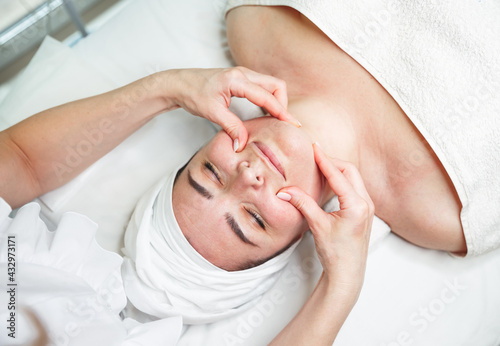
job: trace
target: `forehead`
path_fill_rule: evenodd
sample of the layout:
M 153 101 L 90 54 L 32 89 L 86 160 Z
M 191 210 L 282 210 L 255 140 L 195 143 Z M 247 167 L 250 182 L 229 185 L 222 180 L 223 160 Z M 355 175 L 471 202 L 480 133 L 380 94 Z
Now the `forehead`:
M 179 175 L 174 187 L 172 196 L 174 213 L 178 224 L 187 240 L 195 250 L 211 263 L 218 265 L 217 262 L 220 258 L 220 248 L 233 248 L 239 245 L 232 238 L 229 233 L 229 228 L 223 216 L 224 205 L 220 203 L 216 203 L 203 197 L 199 194 L 189 185 L 187 177 L 187 168 Z
M 205 197 L 194 189 L 189 182 L 188 176 L 188 172 L 198 165 L 200 165 L 198 157 L 202 154 L 198 151 L 178 175 L 174 184 L 172 198 L 175 215 L 178 220 L 188 217 L 194 217 L 192 221 L 193 223 L 205 214 L 211 213 L 213 214 L 215 205 L 212 203 L 211 198 Z M 215 218 L 211 217 L 206 220 L 208 222 Z

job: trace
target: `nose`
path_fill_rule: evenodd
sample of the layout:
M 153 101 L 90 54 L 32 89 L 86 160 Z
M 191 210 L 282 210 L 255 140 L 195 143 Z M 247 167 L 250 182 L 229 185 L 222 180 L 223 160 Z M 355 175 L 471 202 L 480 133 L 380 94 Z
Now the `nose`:
M 264 179 L 262 166 L 257 159 L 252 160 L 243 160 L 238 163 L 237 170 L 237 174 L 233 182 L 233 189 L 238 190 L 246 190 L 250 188 L 258 190 L 264 185 Z

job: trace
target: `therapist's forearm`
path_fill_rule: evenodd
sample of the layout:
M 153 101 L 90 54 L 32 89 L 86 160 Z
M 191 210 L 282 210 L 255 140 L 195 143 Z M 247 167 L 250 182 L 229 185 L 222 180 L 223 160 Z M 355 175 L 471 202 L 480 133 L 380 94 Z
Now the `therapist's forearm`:
M 12 168 L 1 167 L 2 182 L 0 182 L 3 198 L 14 207 L 24 204 L 38 195 L 63 185 L 114 148 L 152 118 L 160 113 L 178 107 L 170 99 L 168 94 L 173 91 L 171 74 L 167 70 L 144 78 L 118 89 L 99 95 L 65 104 L 39 113 L 0 133 L 1 159 L 12 161 Z M 8 147 L 15 155 L 9 153 Z
M 355 290 L 351 292 L 345 292 L 336 288 L 334 284 L 329 283 L 323 274 L 312 294 L 299 312 L 272 342 L 271 345 L 305 345 L 328 346 L 332 345 L 337 335 L 355 303 L 357 299 L 358 294 Z

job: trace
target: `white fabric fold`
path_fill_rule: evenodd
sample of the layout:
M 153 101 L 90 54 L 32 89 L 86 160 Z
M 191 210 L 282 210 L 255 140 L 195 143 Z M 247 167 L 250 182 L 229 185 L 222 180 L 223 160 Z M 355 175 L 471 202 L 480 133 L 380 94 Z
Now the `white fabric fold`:
M 55 231 L 49 231 L 39 216 L 40 206 L 35 203 L 29 203 L 18 210 L 14 218 L 9 217 L 12 208 L 0 197 L 0 269 L 5 275 L 0 276 L 0 286 L 4 288 L 12 288 L 15 309 L 7 309 L 11 294 L 0 294 L 1 309 L 0 314 L 1 320 L 8 321 L 14 312 L 15 328 L 0 334 L 0 345 L 30 345 L 41 339 L 43 334 L 47 335 L 50 344 L 78 346 L 82 345 L 176 345 L 182 330 L 182 320 L 179 316 L 148 323 L 139 323 L 131 319 L 121 320 L 120 314 L 127 302 L 120 275 L 121 257 L 100 247 L 95 240 L 97 224 L 85 216 L 73 212 L 65 213 Z M 31 315 L 35 315 L 43 327 L 43 331 L 37 327 Z M 12 258 L 15 262 L 15 273 L 11 276 L 6 274 L 12 272 Z M 13 331 L 15 338 L 9 336 Z
M 232 316 L 253 306 L 259 299 L 276 281 L 298 242 L 278 256 L 256 267 L 240 271 L 229 272 L 215 266 L 202 257 L 189 243 L 183 234 L 175 218 L 172 202 L 172 192 L 177 170 L 153 187 L 138 203 L 126 232 L 124 253 L 125 259 L 122 274 L 127 296 L 132 304 L 142 312 L 160 318 L 181 315 L 185 324 L 209 323 Z

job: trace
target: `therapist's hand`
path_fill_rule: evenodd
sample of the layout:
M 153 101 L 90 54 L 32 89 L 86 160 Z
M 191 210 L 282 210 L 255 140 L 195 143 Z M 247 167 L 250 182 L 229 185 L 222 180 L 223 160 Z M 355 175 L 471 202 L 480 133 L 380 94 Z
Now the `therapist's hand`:
M 317 145 L 313 145 L 315 160 L 333 191 L 338 195 L 340 210 L 330 213 L 324 212 L 312 198 L 297 187 L 288 187 L 280 191 L 288 194 L 292 197 L 289 202 L 297 208 L 304 216 L 307 221 L 315 240 L 316 249 L 324 271 L 323 275 L 328 282 L 335 287 L 335 292 L 357 299 L 363 283 L 367 257 L 369 241 L 374 212 L 374 204 L 369 196 L 359 172 L 355 166 L 345 161 L 328 158 Z M 288 199 L 286 194 L 284 200 Z
M 274 77 L 258 73 L 243 67 L 236 67 L 224 69 L 195 69 L 169 70 L 174 75 L 175 89 L 173 101 L 180 107 L 195 115 L 203 117 L 221 126 L 233 140 L 235 151 L 241 151 L 245 146 L 248 139 L 248 133 L 241 120 L 228 109 L 232 96 L 248 99 L 257 106 L 265 108 L 272 116 L 300 127 L 299 123 L 287 112 L 287 92 L 285 82 Z

